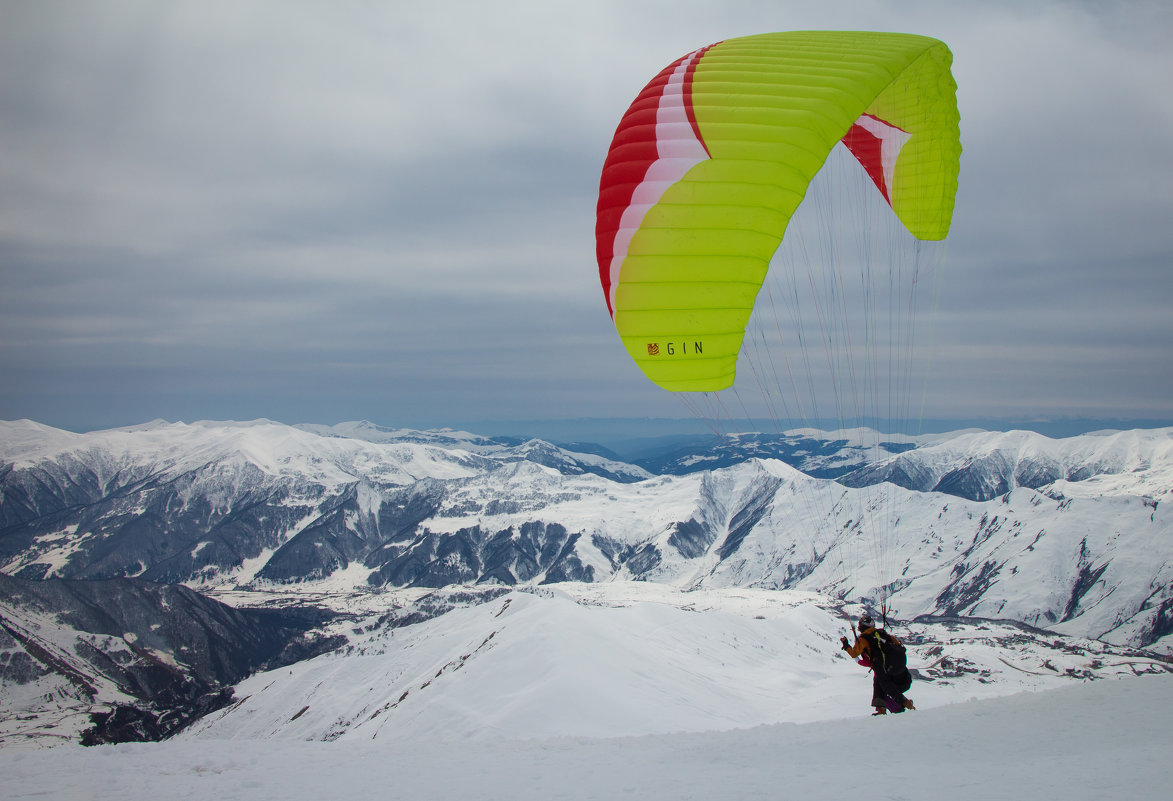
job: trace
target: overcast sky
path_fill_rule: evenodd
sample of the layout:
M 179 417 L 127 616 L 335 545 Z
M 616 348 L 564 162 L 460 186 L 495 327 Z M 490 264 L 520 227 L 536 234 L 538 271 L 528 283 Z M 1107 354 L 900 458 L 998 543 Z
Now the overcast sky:
M 618 118 L 650 77 L 684 53 L 721 39 L 771 31 L 814 29 L 897 30 L 940 37 L 954 52 L 964 149 L 955 217 L 940 285 L 926 418 L 1019 420 L 1073 417 L 1173 420 L 1173 6 L 1164 2 L 730 2 L 387 0 L 380 2 L 69 2 L 0 1 L 0 419 L 28 418 L 76 430 L 166 420 L 270 418 L 292 423 L 366 419 L 386 425 L 434 426 L 535 418 L 681 416 L 684 407 L 642 377 L 619 344 L 598 286 L 593 231 L 599 172 Z

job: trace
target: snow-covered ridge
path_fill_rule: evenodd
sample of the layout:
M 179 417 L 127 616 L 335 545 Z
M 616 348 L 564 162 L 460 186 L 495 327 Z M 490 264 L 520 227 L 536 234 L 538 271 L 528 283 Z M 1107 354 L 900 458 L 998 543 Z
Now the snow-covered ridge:
M 424 431 L 385 428 L 362 422 L 332 426 L 308 425 L 289 426 L 264 419 L 245 422 L 199 421 L 191 424 L 156 421 L 144 425 L 77 434 L 26 421 L 0 421 L 0 462 L 20 469 L 69 455 L 117 463 L 149 466 L 155 470 L 188 470 L 218 459 L 234 457 L 271 475 L 299 474 L 345 481 L 374 476 L 381 482 L 400 485 L 423 479 L 465 477 L 492 465 L 484 459 L 506 462 L 528 459 L 536 452 L 543 450 L 567 469 L 590 473 L 580 465 L 591 465 L 605 474 L 613 468 L 622 480 L 646 478 L 649 474 L 639 468 L 588 454 L 573 453 L 536 440 L 514 441 L 447 430 Z
M 23 422 L 0 425 L 0 522 L 0 570 L 26 579 L 137 577 L 213 590 L 300 587 L 308 591 L 493 583 L 505 585 L 636 579 L 686 588 L 802 589 L 875 604 L 884 596 L 898 617 L 937 614 L 1003 617 L 1127 645 L 1157 645 L 1173 631 L 1173 539 L 1167 503 L 1170 429 L 1092 435 L 1056 441 L 1024 433 L 967 433 L 902 454 L 903 464 L 946 465 L 968 460 L 965 482 L 984 489 L 997 484 L 989 465 L 1025 465 L 1027 455 L 1047 454 L 1064 465 L 1064 478 L 1036 486 L 1008 486 L 986 500 L 867 482 L 856 488 L 808 476 L 776 459 L 743 459 L 724 469 L 632 479 L 640 471 L 536 441 L 499 441 L 459 432 L 412 432 L 355 424 L 316 431 L 256 420 L 250 423 L 153 424 L 80 436 Z
M 104 581 L 22 581 L 0 574 L 0 745 L 76 742 L 89 729 L 89 742 L 164 736 L 190 720 L 226 703 L 225 689 L 258 668 L 274 664 L 284 653 L 293 658 L 321 653 L 337 644 L 333 639 L 313 644 L 303 636 L 306 624 L 330 619 L 330 613 L 302 610 L 240 609 L 218 603 L 181 585 L 152 584 L 131 579 Z M 109 711 L 118 706 L 120 719 L 111 721 Z
M 993 432 L 974 429 L 912 436 L 861 428 L 826 431 L 804 428 L 779 433 L 734 433 L 717 440 L 711 437 L 680 444 L 673 450 L 639 459 L 639 463 L 657 473 L 678 475 L 730 466 L 749 457 L 780 459 L 815 477 L 834 478 L 853 488 L 887 481 L 912 490 L 942 492 L 976 500 L 988 500 L 1019 485 L 1037 489 L 1057 481 L 1081 482 L 1074 492 L 1163 496 L 1173 485 L 1171 442 L 1173 429 L 1104 431 L 1056 440 L 1030 431 Z
M 12 463 L 15 468 L 30 467 L 67 456 L 99 466 L 107 464 L 158 473 L 189 471 L 213 462 L 229 460 L 252 466 L 269 475 L 299 475 L 333 483 L 355 480 L 355 472 L 376 469 L 384 481 L 401 484 L 427 477 L 447 478 L 472 474 L 476 469 L 464 452 L 399 441 L 392 447 L 376 445 L 365 440 L 328 437 L 266 420 L 243 423 L 228 422 L 162 423 L 72 435 L 50 429 L 51 435 L 37 440 L 20 424 L 0 423 L 0 461 Z M 16 441 L 17 447 L 9 448 L 10 441 Z
M 1030 431 L 992 432 L 964 432 L 940 441 L 933 442 L 860 469 L 842 479 L 848 486 L 861 486 L 889 480 L 912 490 L 946 492 L 983 501 L 1020 486 L 1047 490 L 1064 496 L 1125 495 L 1144 496 L 1159 500 L 1173 492 L 1173 428 L 1145 430 L 1105 431 L 1056 440 Z

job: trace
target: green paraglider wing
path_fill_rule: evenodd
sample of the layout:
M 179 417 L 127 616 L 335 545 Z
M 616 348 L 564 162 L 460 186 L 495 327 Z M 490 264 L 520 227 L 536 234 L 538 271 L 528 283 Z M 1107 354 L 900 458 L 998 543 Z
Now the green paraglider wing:
M 916 35 L 866 32 L 795 32 L 758 35 L 724 41 L 684 56 L 651 80 L 622 118 L 603 166 L 597 212 L 596 241 L 600 279 L 611 316 L 629 354 L 652 381 L 672 391 L 715 391 L 731 386 L 747 322 L 770 262 L 807 187 L 840 140 L 851 150 L 908 231 L 918 239 L 942 239 L 948 234 L 954 203 L 960 153 L 956 85 L 950 73 L 952 54 L 941 41 Z

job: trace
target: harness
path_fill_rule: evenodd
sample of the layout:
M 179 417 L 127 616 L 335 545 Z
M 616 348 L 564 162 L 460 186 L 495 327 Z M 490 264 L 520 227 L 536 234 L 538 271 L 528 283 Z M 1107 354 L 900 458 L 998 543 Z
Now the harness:
M 896 664 L 894 659 L 890 665 L 889 655 L 885 648 L 885 644 L 893 645 L 893 650 L 902 649 L 900 642 L 886 632 L 878 629 L 873 629 L 870 633 L 863 635 L 873 647 L 868 649 L 873 652 L 872 658 L 873 668 L 885 675 L 897 673 L 906 666 L 902 664 Z

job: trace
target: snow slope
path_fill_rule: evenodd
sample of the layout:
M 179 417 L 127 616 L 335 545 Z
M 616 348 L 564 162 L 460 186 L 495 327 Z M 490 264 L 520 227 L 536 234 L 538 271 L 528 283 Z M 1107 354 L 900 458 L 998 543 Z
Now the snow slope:
M 860 612 L 813 593 L 739 589 L 680 591 L 656 584 L 611 582 L 602 584 L 565 584 L 522 591 L 445 589 L 458 608 L 409 626 L 396 624 L 417 619 L 410 609 L 352 624 L 351 647 L 285 668 L 254 675 L 236 687 L 237 703 L 195 722 L 179 739 L 253 739 L 378 741 L 536 739 L 576 736 L 606 737 L 712 731 L 870 715 L 871 676 L 840 650 L 839 637 L 848 634 L 847 616 Z M 1150 655 L 1076 638 L 1066 639 L 1007 623 L 940 621 L 898 625 L 898 634 L 910 644 L 909 663 L 919 677 L 910 693 L 922 710 L 972 699 L 1057 687 L 1094 678 L 1112 678 L 1173 669 Z
M 867 794 L 879 799 L 1164 799 L 1169 780 L 1167 711 L 1173 703 L 1173 677 L 1167 664 L 1138 654 L 996 622 L 932 621 L 902 626 L 918 678 L 912 690 L 916 712 L 871 719 L 869 675 L 837 650 L 837 637 L 857 610 L 809 593 L 732 589 L 685 592 L 647 583 L 610 582 L 522 590 L 450 588 L 352 624 L 351 649 L 252 677 L 237 687 L 239 701 L 166 743 L 0 751 L 5 799 L 41 798 L 134 801 L 193 798 L 304 801 L 338 798 L 608 799 L 812 799 L 842 797 L 864 767 L 886 779 Z
M 642 801 L 705 799 L 828 799 L 849 796 L 864 771 L 881 778 L 866 791 L 869 799 L 984 801 L 1059 798 L 1069 801 L 1115 798 L 1144 801 L 1168 798 L 1170 775 L 1167 711 L 1173 707 L 1173 676 L 1150 677 L 1088 683 L 1053 691 L 962 703 L 893 717 L 773 725 L 734 731 L 610 738 L 495 739 L 456 743 L 433 740 L 320 742 L 209 740 L 33 751 L 0 750 L 0 770 L 7 799 L 55 798 L 100 801 L 152 801 L 178 799 L 317 801 L 334 798 L 423 799 L 481 799 L 485 801 L 545 801 L 638 798 Z

